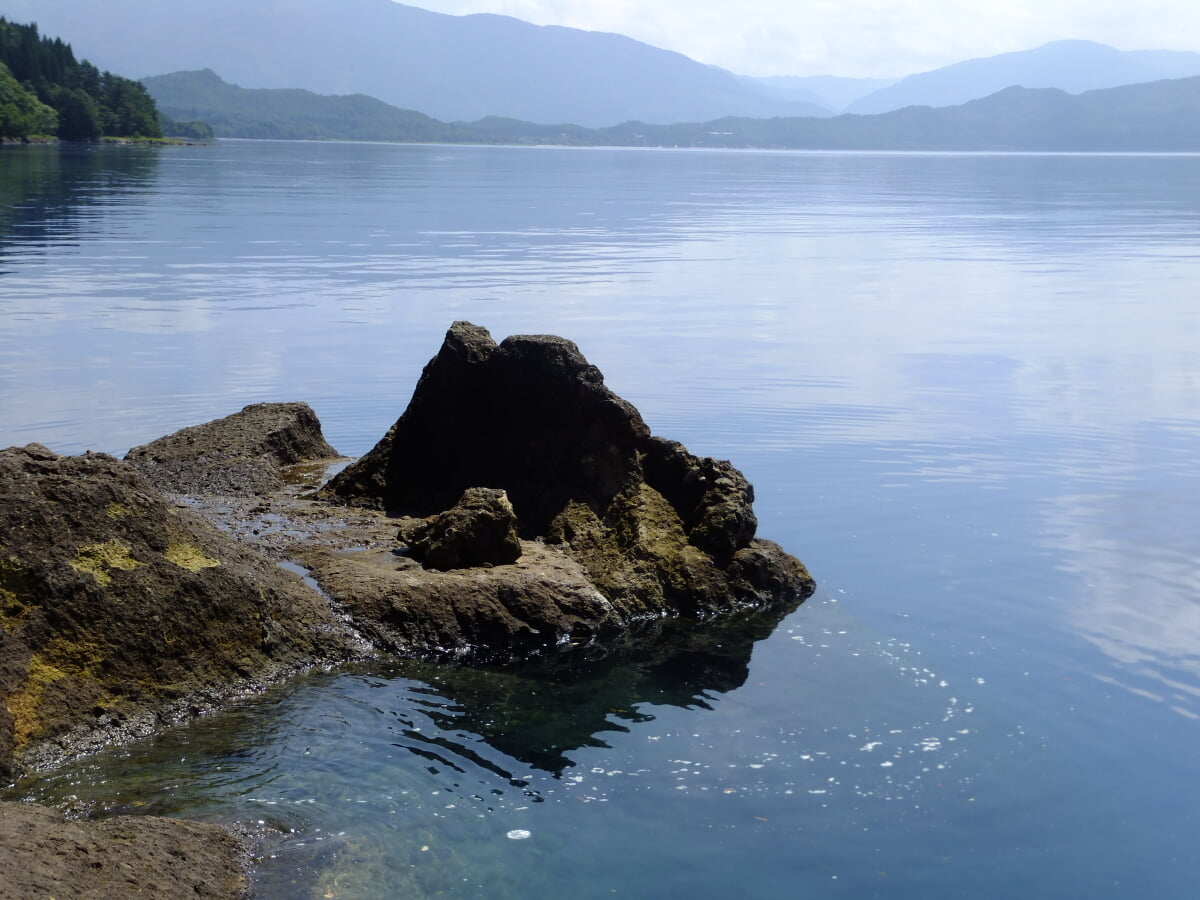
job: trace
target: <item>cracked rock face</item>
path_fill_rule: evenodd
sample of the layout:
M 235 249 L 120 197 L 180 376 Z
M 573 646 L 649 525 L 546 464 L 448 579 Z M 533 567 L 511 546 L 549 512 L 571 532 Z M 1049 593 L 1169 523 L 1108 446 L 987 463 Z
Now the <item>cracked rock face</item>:
M 691 455 L 681 444 L 653 436 L 636 409 L 605 386 L 602 375 L 571 341 L 551 335 L 512 336 L 497 345 L 485 328 L 458 321 L 449 330 L 437 355 L 427 364 L 406 411 L 370 452 L 338 475 L 320 493 L 332 502 L 383 509 L 399 515 L 428 517 L 449 509 L 469 489 L 485 487 L 506 492 L 513 505 L 521 538 L 543 537 L 582 565 L 589 578 L 625 620 L 671 613 L 708 614 L 738 606 L 805 599 L 815 587 L 804 566 L 773 543 L 757 540 L 752 486 L 730 462 Z M 419 558 L 432 525 L 403 532 Z

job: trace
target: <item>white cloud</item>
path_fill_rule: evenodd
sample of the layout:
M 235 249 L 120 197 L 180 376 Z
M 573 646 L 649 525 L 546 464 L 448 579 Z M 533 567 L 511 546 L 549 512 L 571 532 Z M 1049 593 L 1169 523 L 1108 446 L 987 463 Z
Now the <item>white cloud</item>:
M 480 12 L 506 14 L 532 22 L 619 33 L 745 74 L 826 74 L 891 77 L 921 71 L 969 58 L 1034 47 L 1049 41 L 1068 38 L 1096 40 L 1123 49 L 1169 49 L 1200 50 L 1200 5 L 1182 0 L 1144 0 L 1137 4 L 1107 0 L 1011 0 L 971 5 L 957 0 L 814 0 L 805 4 L 787 0 L 640 0 L 408 0 L 409 4 L 458 15 Z

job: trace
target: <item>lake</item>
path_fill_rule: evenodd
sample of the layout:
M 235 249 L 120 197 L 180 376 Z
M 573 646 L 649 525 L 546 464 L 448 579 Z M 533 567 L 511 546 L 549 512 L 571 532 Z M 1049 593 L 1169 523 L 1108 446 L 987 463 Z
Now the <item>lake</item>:
M 793 612 L 714 639 L 703 651 L 593 669 L 557 681 L 393 659 L 314 672 L 152 741 L 83 760 L 7 793 L 93 812 L 153 812 L 240 824 L 271 836 L 257 886 L 263 898 L 400 896 L 642 898 L 1194 897 L 1200 858 L 1200 276 L 1200 156 L 860 154 L 413 146 L 223 141 L 213 147 L 0 147 L 0 447 L 38 441 L 61 453 L 114 453 L 261 401 L 309 401 L 335 448 L 362 455 L 397 418 L 450 322 L 463 318 L 505 335 L 548 332 L 571 338 L 658 434 L 738 465 L 756 486 L 759 531 L 802 558 L 820 583 L 816 596 Z

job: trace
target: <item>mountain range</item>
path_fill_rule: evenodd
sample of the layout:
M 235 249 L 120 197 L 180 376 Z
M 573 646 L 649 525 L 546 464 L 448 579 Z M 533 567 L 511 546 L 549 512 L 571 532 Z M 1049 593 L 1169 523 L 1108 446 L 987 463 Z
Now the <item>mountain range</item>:
M 497 115 L 546 123 L 569 122 L 598 127 L 632 119 L 653 122 L 699 121 L 723 115 L 763 116 L 828 115 L 830 111 L 812 103 L 790 98 L 726 71 L 619 35 L 533 24 L 498 15 L 452 16 L 381 0 L 107 0 L 0 0 L 0 14 L 18 22 L 36 22 L 44 34 L 56 35 L 71 44 L 77 55 L 103 68 L 140 78 L 183 70 L 211 69 L 230 81 L 248 88 L 301 88 L 324 94 L 367 94 L 394 105 L 450 121 Z
M 494 115 L 545 124 L 568 122 L 598 128 L 632 120 L 657 124 L 706 121 L 726 116 L 763 118 L 881 113 L 909 106 L 951 106 L 987 96 L 1010 86 L 1059 88 L 1070 93 L 1200 74 L 1200 53 L 1121 50 L 1088 41 L 1058 41 L 1033 49 L 966 61 L 899 79 L 855 79 L 830 76 L 748 78 L 618 35 L 536 24 L 490 14 L 451 16 L 385 0 L 23 0 L 0 0 L 0 14 L 16 22 L 37 22 L 43 33 L 61 37 L 98 67 L 136 78 L 209 68 L 228 81 L 249 88 L 298 88 L 325 95 L 366 94 L 398 108 L 417 110 L 442 121 L 470 121 Z
M 848 105 L 845 111 L 860 114 L 877 114 L 912 106 L 944 107 L 961 104 L 990 95 L 1009 87 L 1055 88 L 1074 94 L 1092 90 L 1167 79 L 1200 75 L 1200 53 L 1169 51 L 1120 51 L 1106 45 L 1088 41 L 1064 40 L 1050 43 L 1034 49 L 969 60 L 931 71 L 912 75 L 863 96 Z
M 1008 87 L 1053 88 L 1073 93 L 1200 74 L 1200 53 L 1121 50 L 1088 41 L 1057 41 L 1035 49 L 970 60 L 896 80 L 842 78 L 830 76 L 748 78 L 618 35 L 531 24 L 513 18 L 487 14 L 450 16 L 386 0 L 45 0 L 0 0 L 0 14 L 15 22 L 36 22 L 43 33 L 66 39 L 79 57 L 126 76 L 148 77 L 186 70 L 211 70 L 227 81 L 251 89 L 282 88 L 307 90 L 320 95 L 368 95 L 392 107 L 417 111 L 442 122 L 468 122 L 491 116 L 545 125 L 563 123 L 594 129 L 634 121 L 656 125 L 734 118 L 828 117 L 842 111 L 871 116 L 912 106 L 948 107 L 989 96 Z M 366 115 L 362 100 L 352 119 Z
M 246 89 L 225 83 L 210 69 L 149 78 L 144 83 L 165 113 L 179 119 L 201 118 L 211 123 L 219 137 L 342 139 L 432 142 L 834 150 L 991 151 L 1200 151 L 1200 76 L 1096 90 L 1073 95 L 1057 89 L 1011 87 L 988 97 L 957 106 L 937 108 L 919 106 L 873 115 L 845 114 L 837 117 L 725 118 L 704 123 L 661 125 L 631 122 L 599 130 L 575 125 L 547 125 L 491 116 L 471 123 L 444 123 L 414 111 L 399 110 L 365 96 L 328 97 L 297 89 Z

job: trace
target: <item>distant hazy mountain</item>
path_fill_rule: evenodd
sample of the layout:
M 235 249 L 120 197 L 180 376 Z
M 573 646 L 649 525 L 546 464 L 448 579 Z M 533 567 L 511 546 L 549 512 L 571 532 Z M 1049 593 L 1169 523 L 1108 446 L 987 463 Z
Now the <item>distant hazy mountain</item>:
M 1056 89 L 1008 88 L 990 96 L 953 107 L 916 106 L 874 115 L 848 115 L 819 119 L 725 119 L 696 125 L 656 126 L 623 126 L 605 130 L 606 141 L 675 146 L 707 146 L 826 150 L 1089 152 L 1200 152 L 1200 80 L 1200 76 L 1089 91 L 1075 96 Z
M 910 76 L 859 99 L 847 108 L 848 113 L 876 114 L 911 106 L 950 106 L 991 95 L 1008 87 L 1055 88 L 1071 93 L 1200 74 L 1200 53 L 1164 51 L 1120 51 L 1102 44 L 1085 41 L 1056 41 L 1035 49 L 964 61 L 950 66 Z
M 469 123 L 442 123 L 416 112 L 396 109 L 366 96 L 327 97 L 296 89 L 246 89 L 227 84 L 209 70 L 156 77 L 145 82 L 161 109 L 173 117 L 207 119 L 220 136 L 482 143 L 751 148 L 827 150 L 1048 151 L 1200 151 L 1200 77 L 1125 86 L 1071 95 L 1056 89 L 1009 88 L 992 96 L 950 108 L 912 107 L 877 115 L 847 115 L 819 118 L 728 118 L 702 123 L 667 125 L 627 124 L 594 130 L 576 125 L 549 125 L 492 117 Z
M 815 103 L 836 112 L 845 110 L 848 106 L 863 97 L 896 83 L 898 79 L 854 78 L 822 75 L 818 76 L 775 76 L 747 79 L 786 99 L 799 100 Z
M 246 88 L 302 88 L 324 94 L 364 94 L 445 120 L 470 120 L 494 114 L 539 122 L 570 122 L 598 126 L 633 120 L 664 123 L 702 120 L 724 115 L 765 116 L 829 114 L 818 106 L 784 99 L 727 71 L 617 35 L 539 26 L 499 15 L 450 16 L 379 0 L 0 0 L 0 14 L 18 22 L 36 22 L 43 33 L 61 37 L 82 57 L 105 69 L 135 77 L 208 68 Z

